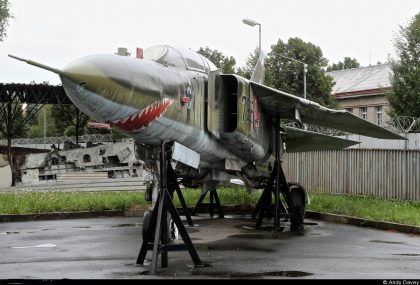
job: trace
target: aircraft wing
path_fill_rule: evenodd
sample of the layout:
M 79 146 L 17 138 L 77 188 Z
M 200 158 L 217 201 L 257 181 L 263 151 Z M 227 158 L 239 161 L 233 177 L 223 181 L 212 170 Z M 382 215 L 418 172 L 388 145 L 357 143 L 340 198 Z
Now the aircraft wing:
M 258 101 L 265 113 L 273 117 L 278 116 L 282 119 L 300 120 L 303 123 L 307 123 L 340 130 L 361 135 L 384 139 L 406 139 L 386 129 L 371 123 L 348 112 L 343 110 L 335 110 L 324 107 L 314 102 L 277 90 L 261 84 L 251 81 L 250 84 L 254 94 L 258 97 Z
M 286 127 L 286 136 L 285 140 L 286 146 L 286 152 L 300 152 L 320 150 L 325 150 L 340 149 L 348 147 L 354 145 L 361 143 L 360 142 L 339 138 L 321 134 L 305 130 L 290 127 Z

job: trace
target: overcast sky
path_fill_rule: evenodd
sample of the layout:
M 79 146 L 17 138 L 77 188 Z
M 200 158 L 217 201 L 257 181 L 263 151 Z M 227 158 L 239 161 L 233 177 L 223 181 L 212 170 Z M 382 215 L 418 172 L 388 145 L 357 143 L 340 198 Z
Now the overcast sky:
M 59 84 L 59 79 L 56 75 L 8 58 L 8 53 L 31 59 L 59 68 L 79 57 L 94 53 L 113 53 L 120 47 L 127 47 L 133 55 L 136 47 L 146 48 L 158 44 L 167 44 L 189 48 L 196 50 L 200 47 L 209 46 L 235 58 L 239 66 L 244 64 L 249 53 L 258 46 L 258 27 L 253 28 L 242 23 L 242 18 L 250 18 L 262 24 L 262 46 L 265 51 L 269 51 L 271 45 L 276 43 L 279 38 L 286 42 L 289 37 L 299 37 L 320 47 L 330 64 L 336 62 L 347 56 L 354 57 L 364 66 L 386 61 L 389 54 L 394 55 L 392 40 L 400 25 L 406 25 L 413 16 L 420 11 L 420 0 L 383 1 L 385 0 L 307 0 L 293 1 L 271 0 L 155 0 L 148 1 L 134 0 L 9 0 L 15 18 L 11 20 L 7 31 L 8 36 L 0 45 L 0 82 L 41 82 L 45 80 L 55 84 Z

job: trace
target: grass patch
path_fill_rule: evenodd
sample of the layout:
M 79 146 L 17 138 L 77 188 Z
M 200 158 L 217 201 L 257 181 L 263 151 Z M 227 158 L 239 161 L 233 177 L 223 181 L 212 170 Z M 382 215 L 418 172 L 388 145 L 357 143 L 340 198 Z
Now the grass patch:
M 306 209 L 321 212 L 339 214 L 368 219 L 376 221 L 392 222 L 413 225 L 420 226 L 420 202 L 413 202 L 392 200 L 372 197 L 366 197 L 342 195 L 310 192 L 311 203 Z
M 149 203 L 144 200 L 144 194 L 139 192 L 28 192 L 18 193 L 0 193 L 0 214 L 22 214 L 37 213 L 60 212 L 86 211 L 103 210 L 122 210 L 130 208 L 135 205 L 146 205 Z
M 25 214 L 36 213 L 109 210 L 124 210 L 136 206 L 148 207 L 151 202 L 144 201 L 144 192 L 44 192 L 0 193 L 0 214 Z M 361 197 L 310 192 L 311 203 L 306 209 L 320 212 L 340 214 L 368 219 L 376 221 L 385 221 L 420 226 L 420 202 L 412 202 L 391 200 L 369 197 Z M 219 188 L 218 192 L 222 205 L 249 204 L 256 204 L 261 194 L 261 190 L 255 191 L 250 195 L 240 186 L 225 188 Z M 184 189 L 183 194 L 188 206 L 193 207 L 201 194 L 201 189 Z M 176 194 L 174 201 L 176 206 L 181 206 Z M 209 193 L 203 202 L 209 203 Z

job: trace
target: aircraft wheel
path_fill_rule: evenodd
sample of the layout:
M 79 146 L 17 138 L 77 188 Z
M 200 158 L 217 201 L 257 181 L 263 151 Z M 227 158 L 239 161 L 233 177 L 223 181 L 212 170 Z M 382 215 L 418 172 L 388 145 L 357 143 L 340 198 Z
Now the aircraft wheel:
M 297 186 L 291 186 L 290 195 L 291 205 L 291 212 L 295 215 L 290 219 L 291 225 L 291 230 L 301 230 L 303 229 L 303 225 L 305 212 L 305 199 L 300 188 Z
M 144 212 L 143 221 L 142 232 L 142 236 L 143 240 L 151 242 L 153 242 L 153 238 L 154 234 L 149 233 L 148 231 L 151 218 L 152 214 L 152 211 L 147 210 Z
M 143 221 L 142 234 L 143 240 L 147 240 L 149 242 L 154 242 L 154 236 L 155 232 L 149 232 L 150 221 L 152 216 L 153 211 L 149 210 L 146 210 L 143 217 Z M 171 217 L 168 213 L 167 218 L 167 232 L 166 230 L 167 235 L 162 235 L 162 238 L 165 243 L 170 243 L 176 239 L 177 237 L 177 231 L 173 221 Z

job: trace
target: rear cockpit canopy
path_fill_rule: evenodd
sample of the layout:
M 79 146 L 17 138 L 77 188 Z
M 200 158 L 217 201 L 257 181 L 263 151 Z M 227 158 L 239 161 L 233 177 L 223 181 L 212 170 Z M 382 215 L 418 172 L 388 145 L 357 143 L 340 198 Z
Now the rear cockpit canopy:
M 146 59 L 161 63 L 165 65 L 186 70 L 191 70 L 205 73 L 209 73 L 210 71 L 214 71 L 218 69 L 212 62 L 203 56 L 191 50 L 175 47 L 164 45 L 160 45 L 156 46 L 152 46 L 144 51 L 144 59 Z

